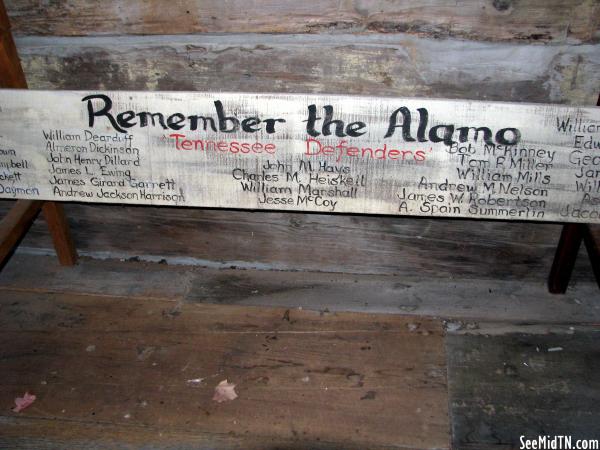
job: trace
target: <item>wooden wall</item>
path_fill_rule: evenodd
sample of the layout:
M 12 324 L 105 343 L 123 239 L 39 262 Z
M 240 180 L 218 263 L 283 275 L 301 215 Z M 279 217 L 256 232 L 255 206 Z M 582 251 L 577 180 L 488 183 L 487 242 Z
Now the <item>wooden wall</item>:
M 73 89 L 203 90 L 336 93 L 371 95 L 417 96 L 595 105 L 600 87 L 600 0 L 447 0 L 413 1 L 357 0 L 285 1 L 156 0 L 5 0 L 30 88 Z M 66 206 L 78 247 L 94 256 L 144 257 L 199 264 L 362 273 L 401 274 L 407 272 L 439 276 L 521 278 L 545 279 L 560 229 L 560 225 L 346 216 L 83 205 Z M 40 223 L 23 245 L 35 248 L 51 247 Z
M 403 33 L 431 38 L 461 38 L 479 41 L 514 41 L 563 43 L 568 40 L 579 43 L 592 41 L 598 37 L 598 2 L 594 0 L 431 0 L 424 2 L 412 0 L 309 0 L 302 2 L 295 0 L 263 0 L 250 2 L 246 0 L 176 0 L 166 3 L 162 0 L 105 0 L 101 2 L 90 0 L 5 0 L 16 32 L 25 35 L 97 36 L 102 35 L 162 35 L 208 33 L 307 33 L 326 34 L 335 32 L 350 33 Z

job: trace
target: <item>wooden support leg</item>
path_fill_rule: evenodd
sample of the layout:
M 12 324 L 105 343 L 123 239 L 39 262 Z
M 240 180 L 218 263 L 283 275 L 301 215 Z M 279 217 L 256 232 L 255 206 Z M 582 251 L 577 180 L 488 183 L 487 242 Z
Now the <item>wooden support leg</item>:
M 53 240 L 54 247 L 61 265 L 68 266 L 76 264 L 77 258 L 77 252 L 70 235 L 68 224 L 62 204 L 55 202 L 45 202 L 42 209 L 51 235 Z
M 585 225 L 581 224 L 564 224 L 551 270 L 548 282 L 548 288 L 550 293 L 559 294 L 564 294 L 568 286 L 579 249 L 584 236 L 585 229 Z
M 27 88 L 27 84 L 10 30 L 10 24 L 2 1 L 0 0 L 0 86 L 8 88 Z
M 590 225 L 585 225 L 584 237 L 584 241 L 590 260 L 595 277 L 597 283 L 600 289 L 600 229 L 595 232 Z
M 4 218 L 0 222 L 0 267 L 2 267 L 16 246 L 26 233 L 41 209 L 44 202 L 36 200 L 18 200 L 13 207 Z

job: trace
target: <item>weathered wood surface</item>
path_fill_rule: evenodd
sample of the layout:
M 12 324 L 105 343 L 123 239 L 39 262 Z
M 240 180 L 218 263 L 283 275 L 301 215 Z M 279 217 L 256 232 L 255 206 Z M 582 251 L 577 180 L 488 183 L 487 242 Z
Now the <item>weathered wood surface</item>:
M 571 435 L 574 444 L 577 439 L 600 439 L 600 379 L 597 374 L 600 369 L 600 328 L 590 329 L 569 334 L 530 335 L 519 333 L 494 336 L 474 335 L 447 335 L 447 343 L 449 388 L 453 442 L 452 448 L 458 450 L 492 450 L 521 448 L 519 439 L 521 435 L 533 440 L 539 436 Z
M 314 441 L 303 440 L 299 438 L 287 438 L 268 436 L 253 436 L 230 433 L 226 434 L 202 432 L 187 429 L 183 431 L 162 428 L 158 431 L 149 427 L 125 424 L 103 423 L 88 421 L 63 421 L 24 417 L 3 417 L 1 425 L 0 448 L 27 450 L 56 450 L 69 449 L 102 450 L 112 449 L 167 450 L 302 450 L 308 447 L 315 450 L 340 450 L 340 444 L 336 442 Z M 370 444 L 368 449 L 377 450 L 422 450 L 414 447 L 381 446 Z M 343 446 L 344 450 L 364 450 L 364 443 L 345 442 Z M 27 437 L 22 437 L 25 430 Z
M 206 303 L 243 306 L 262 306 L 319 311 L 325 315 L 342 311 L 400 314 L 449 318 L 464 324 L 465 329 L 481 328 L 480 321 L 528 324 L 529 328 L 578 326 L 582 324 L 600 323 L 600 307 L 597 287 L 593 281 L 577 279 L 577 274 L 591 276 L 591 267 L 578 267 L 574 281 L 566 295 L 558 296 L 549 294 L 540 276 L 537 280 L 463 279 L 435 278 L 429 275 L 409 274 L 393 276 L 231 269 L 213 269 L 190 266 L 170 265 L 170 257 L 161 262 L 104 260 L 83 257 L 77 266 L 68 269 L 60 266 L 54 257 L 17 253 L 0 273 L 0 297 L 9 296 L 14 292 L 98 295 L 141 299 L 168 299 L 174 303 Z M 31 274 L 35 274 L 36 284 L 31 283 Z M 579 262 L 588 263 L 582 257 Z
M 0 401 L 6 406 L 26 390 L 37 395 L 36 403 L 18 415 L 3 410 L 0 422 L 0 434 L 6 443 L 42 441 L 48 447 L 55 442 L 77 444 L 87 437 L 63 431 L 74 424 L 77 430 L 91 430 L 89 447 L 110 445 L 139 447 L 172 438 L 168 448 L 214 448 L 215 442 L 224 448 L 237 448 L 246 438 L 253 445 L 263 439 L 265 449 L 282 442 L 300 448 L 387 448 L 441 449 L 450 447 L 442 323 L 426 319 L 352 314 L 323 315 L 295 310 L 180 304 L 170 300 L 12 292 L 3 296 L 0 305 L 0 335 L 4 343 L 0 365 Z M 239 397 L 234 402 L 219 404 L 211 400 L 215 385 L 225 378 L 236 384 Z M 100 432 L 113 429 L 118 433 L 100 436 Z
M 30 86 L 35 89 L 76 89 L 228 91 L 334 94 L 452 98 L 522 102 L 568 103 L 576 105 L 594 105 L 598 96 L 597 74 L 600 70 L 600 45 L 543 46 L 451 40 L 436 40 L 407 36 L 339 34 L 329 38 L 310 35 L 234 35 L 221 36 L 201 35 L 58 38 L 52 37 L 17 37 L 16 42 Z
M 0 447 L 35 449 L 74 448 L 261 449 L 268 448 L 363 449 L 429 448 L 397 438 L 407 432 L 395 422 L 393 431 L 380 434 L 377 443 L 364 432 L 376 420 L 385 425 L 423 391 L 442 389 L 437 383 L 401 394 L 395 387 L 412 387 L 410 379 L 432 380 L 401 369 L 417 355 L 417 363 L 439 357 L 429 354 L 440 338 L 439 324 L 419 317 L 343 314 L 325 310 L 318 314 L 291 308 L 259 308 L 198 305 L 197 300 L 233 303 L 263 296 L 270 304 L 291 305 L 290 299 L 312 299 L 312 307 L 322 307 L 319 297 L 328 301 L 341 297 L 378 303 L 387 294 L 391 302 L 404 303 L 403 288 L 393 277 L 384 277 L 251 271 L 214 271 L 145 263 L 86 260 L 74 268 L 61 268 L 54 258 L 15 256 L 0 277 L 0 328 L 4 344 L 0 368 L 7 375 L 0 389 L 5 410 L 0 420 Z M 454 318 L 445 326 L 463 329 L 447 338 L 451 416 L 455 448 L 479 450 L 510 447 L 518 431 L 546 434 L 549 429 L 590 438 L 599 414 L 597 394 L 597 326 L 597 290 L 585 292 L 543 298 L 543 282 L 537 295 L 525 285 L 478 282 L 461 293 L 461 283 L 444 282 L 437 292 L 418 291 L 421 307 L 412 312 Z M 244 405 L 224 404 L 222 409 L 210 402 L 210 384 L 186 388 L 187 380 L 202 376 L 203 368 L 213 369 L 212 363 L 226 368 L 219 375 L 241 377 L 238 392 L 246 396 Z M 362 390 L 385 381 L 395 399 L 378 408 L 363 403 L 380 399 L 351 401 L 359 390 L 352 373 L 333 370 L 341 366 L 364 376 Z M 296 371 L 303 372 L 307 364 L 331 367 L 327 373 L 309 373 L 315 382 L 332 387 L 310 407 L 304 405 L 313 400 L 312 386 L 294 386 Z M 313 422 L 301 419 L 320 410 L 320 420 L 327 422 L 335 408 L 350 429 L 344 436 L 340 425 L 317 441 Z M 14 397 L 27 388 L 39 395 L 37 402 L 18 416 L 8 411 Z M 409 324 L 436 324 L 417 338 L 401 328 L 399 320 Z M 348 399 L 334 406 L 322 404 L 335 392 L 343 392 Z M 267 358 L 285 354 L 290 367 L 276 367 Z M 288 407 L 281 415 L 293 418 L 284 424 L 277 422 L 280 401 Z M 410 433 L 424 432 L 432 446 L 432 428 L 413 428 Z M 271 415 L 264 412 L 260 399 L 267 396 Z M 491 324 L 474 321 L 477 317 L 505 321 Z M 372 415 L 353 429 L 365 410 Z M 238 420 L 250 402 L 253 413 Z M 329 347 L 313 345 L 323 335 Z M 39 274 L 33 287 L 29 273 Z M 289 402 L 302 394 L 309 400 Z M 370 351 L 355 347 L 364 341 Z M 280 383 L 273 398 L 273 383 Z M 175 404 L 184 392 L 186 401 Z M 560 346 L 561 352 L 546 352 Z
M 384 33 L 407 33 L 435 37 L 455 37 L 478 40 L 543 42 L 590 41 L 598 38 L 599 11 L 598 2 L 591 0 L 489 0 L 473 1 L 436 0 L 427 2 L 370 0 L 348 1 L 331 0 L 298 2 L 293 0 L 261 2 L 255 5 L 243 0 L 221 1 L 184 0 L 168 7 L 160 0 L 107 1 L 97 2 L 86 0 L 58 0 L 50 4 L 28 0 L 6 0 L 7 6 L 17 33 L 33 35 L 148 34 L 208 33 L 333 33 L 337 32 Z
M 0 161 L 5 169 L 0 186 L 0 197 L 86 202 L 347 213 L 600 223 L 600 122 L 600 109 L 562 106 L 396 98 L 234 93 L 167 93 L 0 90 Z
M 231 266 L 272 270 L 293 270 L 371 274 L 422 275 L 435 278 L 470 278 L 508 280 L 546 280 L 561 230 L 556 224 L 456 220 L 444 219 L 406 218 L 267 212 L 254 212 L 153 207 L 95 205 L 66 203 L 65 207 L 77 248 L 84 254 L 97 258 L 137 258 L 157 262 L 164 259 L 170 263 L 226 268 Z M 44 222 L 37 220 L 21 245 L 31 250 L 40 249 L 50 252 L 52 245 Z M 9 209 L 12 201 L 0 201 L 0 215 Z M 583 268 L 575 276 L 591 279 L 589 268 Z M 585 258 L 579 258 L 578 263 L 585 263 Z
M 594 105 L 597 94 L 597 74 L 600 69 L 598 45 L 550 46 L 483 43 L 410 37 L 403 33 L 388 36 L 379 34 L 354 36 L 336 33 L 334 40 L 329 35 L 313 36 L 264 35 L 180 36 L 69 38 L 16 37 L 17 44 L 31 87 L 50 89 L 227 90 L 236 91 L 342 93 L 373 95 L 420 96 L 563 103 Z M 456 275 L 481 273 L 485 277 L 506 277 L 545 278 L 560 230 L 557 226 L 498 223 L 485 223 L 486 235 L 477 233 L 482 225 L 459 221 L 392 220 L 384 218 L 301 215 L 262 214 L 228 211 L 187 211 L 166 213 L 163 209 L 106 207 L 66 205 L 74 226 L 87 225 L 74 230 L 79 245 L 96 255 L 109 254 L 127 257 L 145 254 L 160 259 L 162 255 L 201 264 L 236 264 L 247 267 L 292 268 L 343 271 L 347 261 L 351 272 L 370 270 L 375 273 L 400 273 L 411 264 L 429 274 Z M 26 17 L 36 21 L 38 4 L 7 2 L 13 23 L 26 28 Z M 554 26 L 583 9 L 566 7 L 556 9 L 554 4 L 523 16 L 528 21 L 557 10 L 551 21 Z M 212 233 L 219 233 L 218 221 L 255 240 L 210 239 L 201 227 L 212 226 Z M 344 245 L 334 246 L 319 238 L 326 227 L 332 230 L 351 230 L 352 241 L 337 233 Z M 289 236 L 322 240 L 322 245 L 290 252 Z M 50 248 L 42 229 L 35 225 L 27 245 Z M 119 223 L 133 214 L 148 239 Z M 272 240 L 256 239 L 264 234 L 261 219 L 278 231 Z M 531 3 L 513 2 L 506 17 L 516 17 L 515 8 L 527 8 Z M 360 264 L 359 253 L 349 251 L 358 243 L 369 264 Z M 493 24 L 480 25 L 479 35 L 483 40 Z M 158 234 L 159 224 L 169 223 L 169 234 Z M 451 256 L 464 264 L 446 264 L 443 260 Z M 118 29 L 106 25 L 105 33 L 118 34 Z M 76 14 L 82 9 L 62 10 L 61 14 Z M 189 254 L 177 235 L 190 243 Z M 409 236 L 421 236 L 426 229 L 425 239 L 414 241 Z M 490 245 L 490 238 L 501 250 L 495 253 Z M 429 6 L 420 4 L 414 12 L 425 11 Z M 382 247 L 381 235 L 390 247 L 392 251 Z M 127 236 L 132 245 L 114 236 Z M 501 40 L 515 37 L 514 29 Z M 39 28 L 31 33 L 53 33 Z M 554 34 L 552 41 L 560 43 L 562 38 Z M 494 33 L 504 34 L 504 28 L 495 28 Z M 264 243 L 249 248 L 251 241 Z M 180 32 L 171 28 L 160 32 Z M 448 235 L 459 242 L 449 242 Z M 60 10 L 58 6 L 47 13 Z

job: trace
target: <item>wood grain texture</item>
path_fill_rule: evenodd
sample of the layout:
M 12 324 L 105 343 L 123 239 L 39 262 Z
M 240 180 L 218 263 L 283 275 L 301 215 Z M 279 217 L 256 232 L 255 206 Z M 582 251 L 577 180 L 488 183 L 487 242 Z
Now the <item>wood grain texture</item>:
M 599 439 L 598 424 L 600 420 L 600 384 L 597 374 L 600 369 L 599 332 L 598 327 L 572 334 L 529 335 L 518 333 L 497 336 L 447 335 L 447 347 L 453 442 L 452 448 L 459 450 L 490 450 L 519 448 L 519 438 L 522 434 L 528 439 L 534 439 L 540 436 L 570 435 L 574 442 L 578 439 Z
M 16 394 L 28 388 L 38 396 L 36 403 L 18 416 L 3 412 L 0 427 L 14 437 L 17 429 L 34 439 L 80 442 L 86 438 L 62 431 L 69 424 L 101 430 L 112 427 L 122 431 L 115 436 L 104 435 L 96 445 L 128 445 L 164 433 L 176 440 L 170 444 L 175 448 L 210 448 L 210 435 L 231 436 L 234 441 L 263 439 L 265 443 L 289 440 L 299 447 L 347 447 L 437 449 L 449 447 L 444 348 L 441 323 L 429 320 L 388 316 L 375 317 L 352 314 L 322 316 L 317 313 L 276 309 L 176 304 L 169 300 L 59 295 L 15 293 L 3 297 L 0 314 L 3 342 L 10 342 L 0 357 L 1 372 L 7 375 L 0 384 L 0 400 L 9 405 Z M 215 385 L 225 378 L 237 384 L 238 400 L 220 405 L 211 400 Z M 42 423 L 54 423 L 54 432 Z M 188 382 L 201 377 L 203 382 Z
M 567 294 L 560 296 L 550 295 L 541 279 L 525 280 L 434 278 L 425 274 L 406 273 L 398 276 L 241 269 L 218 269 L 193 266 L 172 265 L 173 258 L 165 258 L 158 264 L 137 259 L 119 260 L 82 257 L 77 267 L 61 267 L 53 256 L 34 255 L 18 252 L 0 273 L 0 297 L 9 296 L 14 292 L 70 294 L 98 296 L 106 295 L 128 299 L 167 299 L 174 303 L 234 305 L 239 306 L 274 306 L 281 308 L 313 310 L 327 317 L 336 312 L 365 312 L 437 317 L 452 319 L 471 332 L 483 328 L 482 321 L 526 324 L 531 328 L 580 326 L 580 324 L 600 323 L 600 308 L 596 283 L 591 280 L 581 280 L 580 275 L 592 276 L 592 271 L 585 257 L 580 258 L 579 263 L 587 263 L 588 267 L 577 266 L 576 276 Z M 36 275 L 36 285 L 31 284 L 31 273 Z
M 217 38 L 183 37 L 63 39 L 17 38 L 32 87 L 54 89 L 58 88 L 203 89 L 343 93 L 375 95 L 420 95 L 483 99 L 506 98 L 513 101 L 556 102 L 593 105 L 597 94 L 595 80 L 598 64 L 595 47 L 506 46 L 420 39 L 337 36 L 333 44 L 285 36 L 257 37 L 250 35 L 243 38 L 224 36 Z M 168 212 L 159 209 L 104 207 L 102 214 L 88 206 L 68 205 L 73 227 L 86 226 L 74 231 L 78 243 L 95 254 L 110 254 L 128 257 L 147 254 L 161 260 L 161 255 L 185 258 L 200 264 L 235 264 L 247 267 L 275 267 L 341 271 L 347 261 L 349 271 L 384 273 L 395 273 L 411 266 L 430 274 L 444 276 L 479 273 L 485 276 L 540 278 L 547 273 L 560 230 L 554 225 L 484 224 L 488 236 L 478 236 L 479 227 L 460 221 L 395 220 L 375 218 L 324 217 L 315 215 L 202 211 Z M 326 229 L 351 230 L 352 240 L 343 240 L 347 245 L 336 245 L 316 237 L 321 244 L 300 253 L 290 252 L 289 238 L 307 238 L 309 229 L 318 235 Z M 230 234 L 214 240 L 198 225 L 209 226 L 217 233 L 221 223 L 255 238 L 230 240 Z M 34 235 L 27 241 L 32 247 L 47 248 L 51 246 L 40 227 L 34 227 Z M 140 226 L 149 239 L 120 224 L 130 213 L 136 217 L 134 227 Z M 263 221 L 281 232 L 272 240 L 268 241 L 260 227 Z M 316 56 L 324 52 L 336 62 L 321 64 Z M 357 242 L 368 263 L 361 265 L 358 252 L 351 252 Z M 421 236 L 422 230 L 427 230 L 426 238 L 418 242 L 408 238 L 412 235 Z M 169 223 L 167 233 L 158 233 L 159 224 Z M 340 238 L 343 234 L 326 232 L 325 236 Z M 118 233 L 128 236 L 128 242 L 117 239 Z M 500 252 L 493 251 L 490 241 L 500 246 Z M 499 245 L 496 236 L 504 236 L 508 239 Z M 447 264 L 444 258 L 456 259 L 457 264 Z M 190 243 L 188 254 L 181 238 Z M 529 238 L 538 235 L 540 246 Z
M 591 0 L 530 0 L 526 1 L 504 0 L 459 1 L 437 0 L 417 4 L 408 0 L 395 1 L 373 0 L 340 1 L 334 0 L 297 2 L 292 0 L 260 2 L 251 6 L 244 0 L 237 0 L 224 3 L 217 0 L 180 0 L 166 7 L 161 0 L 123 2 L 115 0 L 100 3 L 89 0 L 52 1 L 51 6 L 30 0 L 7 0 L 7 6 L 18 34 L 34 35 L 165 34 L 192 33 L 332 33 L 341 32 L 378 33 L 408 33 L 436 38 L 453 37 L 478 40 L 542 42 L 585 42 L 597 39 L 599 15 L 598 2 Z
M 162 428 L 158 431 L 148 427 L 125 424 L 113 424 L 82 420 L 49 421 L 44 418 L 18 417 L 4 417 L 1 424 L 0 447 L 4 448 L 24 450 L 56 450 L 70 448 L 93 450 L 119 449 L 162 450 L 266 450 L 303 450 L 308 446 L 315 450 L 339 450 L 340 446 L 338 442 L 311 441 L 294 438 L 286 438 L 270 436 L 253 436 L 232 433 L 222 434 L 187 430 L 181 431 Z M 369 444 L 369 450 L 399 450 L 396 445 L 380 445 Z M 363 443 L 346 442 L 343 448 L 347 450 L 364 450 Z M 23 439 L 23 430 L 28 432 L 27 439 Z M 400 450 L 421 450 L 413 448 L 404 447 Z
M 66 204 L 65 208 L 78 249 L 90 255 L 121 258 L 139 257 L 157 261 L 167 257 L 173 263 L 229 267 L 359 273 L 368 274 L 417 274 L 440 278 L 453 277 L 544 280 L 548 273 L 560 232 L 560 225 L 436 219 L 423 219 L 290 213 L 213 210 L 73 204 Z M 32 248 L 53 248 L 42 221 L 34 226 L 22 245 Z M 591 276 L 585 270 L 583 276 Z M 4 201 L 5 208 L 11 203 Z
M 406 36 L 340 34 L 331 39 L 310 35 L 251 35 L 197 36 L 178 36 L 61 38 L 20 37 L 16 41 L 29 83 L 33 89 L 82 89 L 228 91 L 372 95 L 376 96 L 458 98 L 462 99 L 594 105 L 598 94 L 596 75 L 600 69 L 599 45 L 555 46 L 531 46 L 514 44 L 482 43 L 454 40 L 435 40 Z

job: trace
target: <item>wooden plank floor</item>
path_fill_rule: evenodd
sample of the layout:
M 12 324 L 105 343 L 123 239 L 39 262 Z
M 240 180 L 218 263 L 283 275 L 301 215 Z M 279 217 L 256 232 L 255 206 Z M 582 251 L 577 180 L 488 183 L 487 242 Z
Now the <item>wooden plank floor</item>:
M 523 280 L 515 281 L 491 279 L 432 278 L 426 275 L 419 277 L 407 275 L 392 276 L 258 270 L 216 269 L 201 267 L 151 263 L 137 260 L 104 260 L 81 258 L 77 266 L 66 269 L 58 264 L 55 256 L 16 254 L 0 273 L 0 290 L 7 290 L 124 296 L 139 298 L 159 298 L 194 303 L 228 304 L 293 308 L 301 307 L 312 310 L 404 314 L 450 318 L 469 321 L 495 321 L 536 324 L 600 323 L 600 307 L 598 285 L 592 280 L 585 282 L 580 280 L 571 284 L 565 295 L 548 294 L 544 273 L 537 282 Z M 580 254 L 579 262 L 590 263 Z
M 131 449 L 444 449 L 473 450 L 518 448 L 518 436 L 559 433 L 585 438 L 600 438 L 599 332 L 600 304 L 596 283 L 578 281 L 565 296 L 548 295 L 543 284 L 489 280 L 435 280 L 388 276 L 242 270 L 222 270 L 131 261 L 82 259 L 76 267 L 61 268 L 53 257 L 16 254 L 0 274 L 0 418 L 0 449 L 126 448 Z M 225 377 L 236 384 L 240 397 L 231 403 L 217 404 L 211 400 L 214 386 Z M 37 402 L 21 414 L 11 412 L 13 399 L 28 390 L 39 396 Z M 350 313 L 343 310 L 392 312 L 397 314 Z M 202 377 L 202 383 L 187 382 Z
M 235 448 L 244 449 L 359 448 L 444 449 L 450 446 L 443 329 L 440 321 L 399 316 L 350 313 L 327 314 L 291 309 L 194 304 L 171 299 L 41 292 L 39 288 L 32 291 L 0 290 L 0 405 L 0 448 L 165 448 L 174 449 Z M 237 385 L 238 399 L 220 404 L 211 400 L 216 385 L 225 378 Z M 10 411 L 13 399 L 28 391 L 38 396 L 33 406 L 18 414 Z
M 571 436 L 574 446 L 577 439 L 600 439 L 600 327 L 596 326 L 563 333 L 541 334 L 528 334 L 517 332 L 495 335 L 448 335 L 447 348 L 454 450 L 499 450 L 520 448 L 520 436 L 530 439 L 549 435 Z

